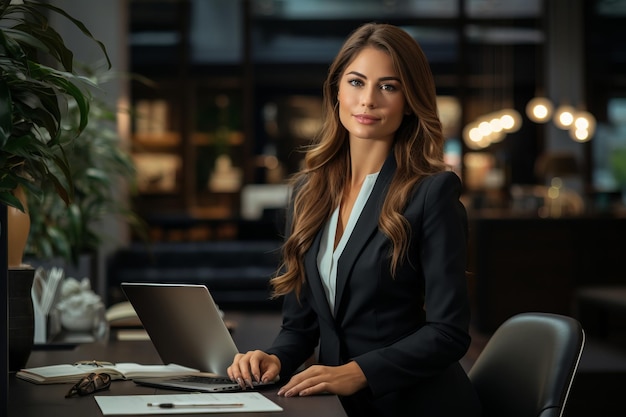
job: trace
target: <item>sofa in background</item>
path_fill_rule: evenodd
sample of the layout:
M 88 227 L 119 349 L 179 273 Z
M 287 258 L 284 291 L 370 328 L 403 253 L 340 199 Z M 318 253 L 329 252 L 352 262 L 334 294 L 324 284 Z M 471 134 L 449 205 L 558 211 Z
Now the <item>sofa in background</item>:
M 280 309 L 280 300 L 270 300 L 269 280 L 279 267 L 281 240 L 237 240 L 232 241 L 180 242 L 158 242 L 149 244 L 135 243 L 117 250 L 107 261 L 107 301 L 108 305 L 126 300 L 119 284 L 123 282 L 184 283 L 206 285 L 219 307 L 223 309 Z

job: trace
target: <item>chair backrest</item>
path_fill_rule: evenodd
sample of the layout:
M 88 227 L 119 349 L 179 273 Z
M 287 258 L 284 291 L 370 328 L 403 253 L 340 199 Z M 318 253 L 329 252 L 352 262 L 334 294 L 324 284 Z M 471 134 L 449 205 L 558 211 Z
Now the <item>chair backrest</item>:
M 510 318 L 499 326 L 487 343 L 468 373 L 482 402 L 485 417 L 557 417 L 562 415 L 584 346 L 585 334 L 579 322 L 573 318 L 561 315 L 545 313 L 521 313 Z

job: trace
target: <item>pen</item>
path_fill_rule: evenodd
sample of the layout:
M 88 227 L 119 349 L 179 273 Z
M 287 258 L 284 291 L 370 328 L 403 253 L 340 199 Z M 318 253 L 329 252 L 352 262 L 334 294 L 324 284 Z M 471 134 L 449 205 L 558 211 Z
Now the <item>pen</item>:
M 172 408 L 178 408 L 195 407 L 199 408 L 208 407 L 222 407 L 226 408 L 233 407 L 242 407 L 245 405 L 242 403 L 147 403 L 147 407 Z

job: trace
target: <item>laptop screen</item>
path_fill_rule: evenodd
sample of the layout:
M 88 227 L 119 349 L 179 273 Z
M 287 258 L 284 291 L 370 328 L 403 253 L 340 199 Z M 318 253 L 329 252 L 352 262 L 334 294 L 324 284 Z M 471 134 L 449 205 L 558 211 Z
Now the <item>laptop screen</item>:
M 135 310 L 164 364 L 173 363 L 221 375 L 226 375 L 226 369 L 232 362 L 235 355 L 238 351 L 217 307 L 206 286 L 202 285 L 184 284 L 133 283 L 126 282 L 121 284 L 122 289 Z

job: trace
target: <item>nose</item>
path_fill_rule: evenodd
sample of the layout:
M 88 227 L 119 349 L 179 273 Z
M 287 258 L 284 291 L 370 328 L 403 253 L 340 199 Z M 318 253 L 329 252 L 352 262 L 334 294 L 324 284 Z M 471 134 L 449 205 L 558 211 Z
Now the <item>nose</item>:
M 367 88 L 363 88 L 361 96 L 361 103 L 362 107 L 373 108 L 376 106 L 376 101 L 375 97 L 377 89 L 370 87 L 365 87 Z

